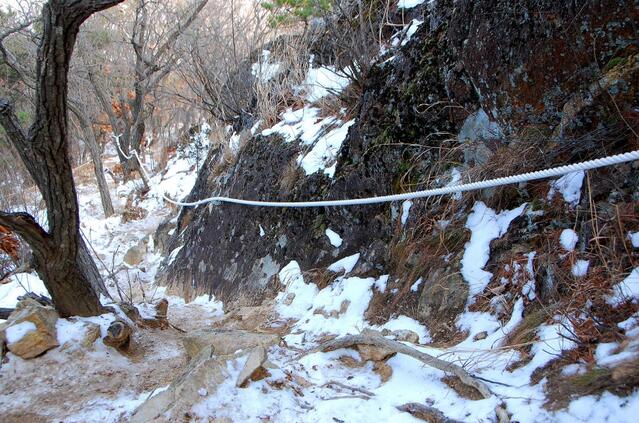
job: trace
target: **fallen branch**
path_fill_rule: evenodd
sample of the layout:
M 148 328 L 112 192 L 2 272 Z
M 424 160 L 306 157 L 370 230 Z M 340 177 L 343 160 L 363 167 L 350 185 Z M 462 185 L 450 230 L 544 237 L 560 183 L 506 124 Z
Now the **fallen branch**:
M 412 357 L 422 362 L 427 365 L 442 371 L 454 374 L 465 384 L 476 389 L 485 398 L 489 398 L 493 395 L 487 385 L 475 378 L 460 366 L 437 358 L 396 341 L 390 340 L 378 335 L 361 334 L 359 335 L 349 335 L 329 341 L 319 346 L 319 347 L 304 354 L 305 355 L 320 351 L 325 352 L 345 348 L 349 348 L 358 345 L 370 345 L 383 348 Z
M 401 406 L 395 407 L 400 411 L 408 413 L 419 419 L 431 422 L 432 421 L 440 423 L 461 423 L 457 420 L 451 419 L 447 417 L 438 409 L 421 404 L 417 403 L 408 403 Z
M 365 389 L 357 387 L 350 386 L 336 381 L 330 381 L 325 383 L 320 387 L 326 387 L 330 385 L 333 385 L 338 386 L 342 388 L 350 390 L 354 392 L 359 392 L 366 395 L 370 396 L 374 396 L 375 394 Z

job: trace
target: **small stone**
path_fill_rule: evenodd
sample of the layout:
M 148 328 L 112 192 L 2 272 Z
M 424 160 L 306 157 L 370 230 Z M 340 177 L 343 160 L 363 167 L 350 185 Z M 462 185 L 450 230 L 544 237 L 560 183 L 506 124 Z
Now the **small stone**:
M 396 340 L 402 342 L 409 342 L 415 344 L 419 344 L 419 336 L 416 332 L 409 330 L 396 330 L 391 333 Z
M 199 388 L 197 392 L 199 396 L 204 397 L 208 395 L 208 391 L 204 388 Z
M 382 383 L 384 383 L 388 381 L 391 377 L 393 372 L 392 367 L 385 362 L 381 361 L 375 362 L 375 363 L 373 367 L 373 371 L 379 375 L 381 379 Z
M 295 298 L 295 294 L 293 293 L 289 293 L 283 301 L 284 305 L 291 305 L 293 301 Z
M 485 331 L 483 331 L 478 333 L 473 337 L 474 342 L 475 341 L 477 341 L 485 339 L 488 335 L 489 334 Z
M 87 348 L 87 349 L 92 347 L 96 340 L 100 338 L 101 333 L 101 329 L 99 325 L 92 323 L 87 323 L 85 332 L 83 337 L 80 343 L 82 347 Z
M 362 345 L 357 345 L 357 349 L 359 352 L 362 361 L 383 361 L 395 355 L 397 352 L 384 348 L 375 346 L 360 344 Z
M 155 318 L 159 320 L 166 320 L 168 315 L 168 301 L 164 298 L 163 298 L 155 305 L 155 309 L 156 313 Z
M 119 350 L 128 350 L 130 343 L 132 333 L 132 329 L 124 322 L 120 320 L 116 320 L 112 322 L 107 330 L 107 335 L 103 339 L 104 344 L 115 348 Z

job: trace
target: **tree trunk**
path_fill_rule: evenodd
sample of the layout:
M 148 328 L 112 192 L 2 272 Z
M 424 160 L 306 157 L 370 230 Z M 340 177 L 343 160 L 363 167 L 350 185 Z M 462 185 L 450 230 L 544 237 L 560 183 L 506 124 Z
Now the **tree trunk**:
M 94 131 L 86 117 L 78 108 L 71 103 L 69 103 L 69 108 L 77 118 L 85 138 L 85 143 L 89 150 L 94 167 L 94 171 L 100 196 L 104 214 L 107 219 L 114 214 L 114 210 L 109 191 L 108 185 L 105 176 L 101 156 L 100 148 L 95 137 Z
M 46 232 L 29 214 L 0 212 L 0 224 L 9 228 L 22 237 L 33 249 L 34 267 L 46 286 L 59 313 L 64 317 L 72 315 L 87 316 L 101 314 L 103 310 L 96 291 L 91 282 L 95 282 L 96 270 L 80 235 L 78 202 L 68 152 L 68 135 L 67 104 L 69 63 L 80 25 L 94 13 L 119 3 L 123 0 L 50 0 L 43 8 L 42 15 L 43 33 L 37 56 L 35 116 L 34 123 L 27 136 L 8 102 L 0 99 L 0 120 L 10 140 L 16 147 L 27 169 L 39 188 L 47 208 L 48 228 Z

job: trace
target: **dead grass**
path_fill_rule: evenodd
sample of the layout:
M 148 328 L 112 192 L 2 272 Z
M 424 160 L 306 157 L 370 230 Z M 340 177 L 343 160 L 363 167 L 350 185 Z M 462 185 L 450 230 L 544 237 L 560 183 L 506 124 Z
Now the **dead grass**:
M 548 410 L 557 410 L 567 407 L 571 400 L 588 395 L 599 395 L 605 391 L 611 392 L 615 395 L 624 397 L 634 392 L 639 383 L 639 358 L 623 362 L 612 368 L 593 366 L 584 373 L 566 377 L 561 374 L 561 370 L 566 363 L 559 361 L 554 365 L 546 369 L 545 376 L 549 378 L 546 385 L 547 401 L 544 405 Z

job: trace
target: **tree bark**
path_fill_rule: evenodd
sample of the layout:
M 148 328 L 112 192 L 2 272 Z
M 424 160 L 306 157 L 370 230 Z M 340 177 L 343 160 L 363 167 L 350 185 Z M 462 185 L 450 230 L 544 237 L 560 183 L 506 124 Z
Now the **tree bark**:
M 45 284 L 60 315 L 64 317 L 72 315 L 88 316 L 100 314 L 103 310 L 95 288 L 91 283 L 95 276 L 95 266 L 88 253 L 80 235 L 78 202 L 68 152 L 68 135 L 67 104 L 69 63 L 80 25 L 94 13 L 117 4 L 124 0 L 50 0 L 42 9 L 43 36 L 37 54 L 35 117 L 34 122 L 27 135 L 21 127 L 15 114 L 7 101 L 0 100 L 0 121 L 41 193 L 47 209 L 48 230 L 43 229 L 29 214 L 0 212 L 0 224 L 9 228 L 22 237 L 32 247 L 34 267 Z

